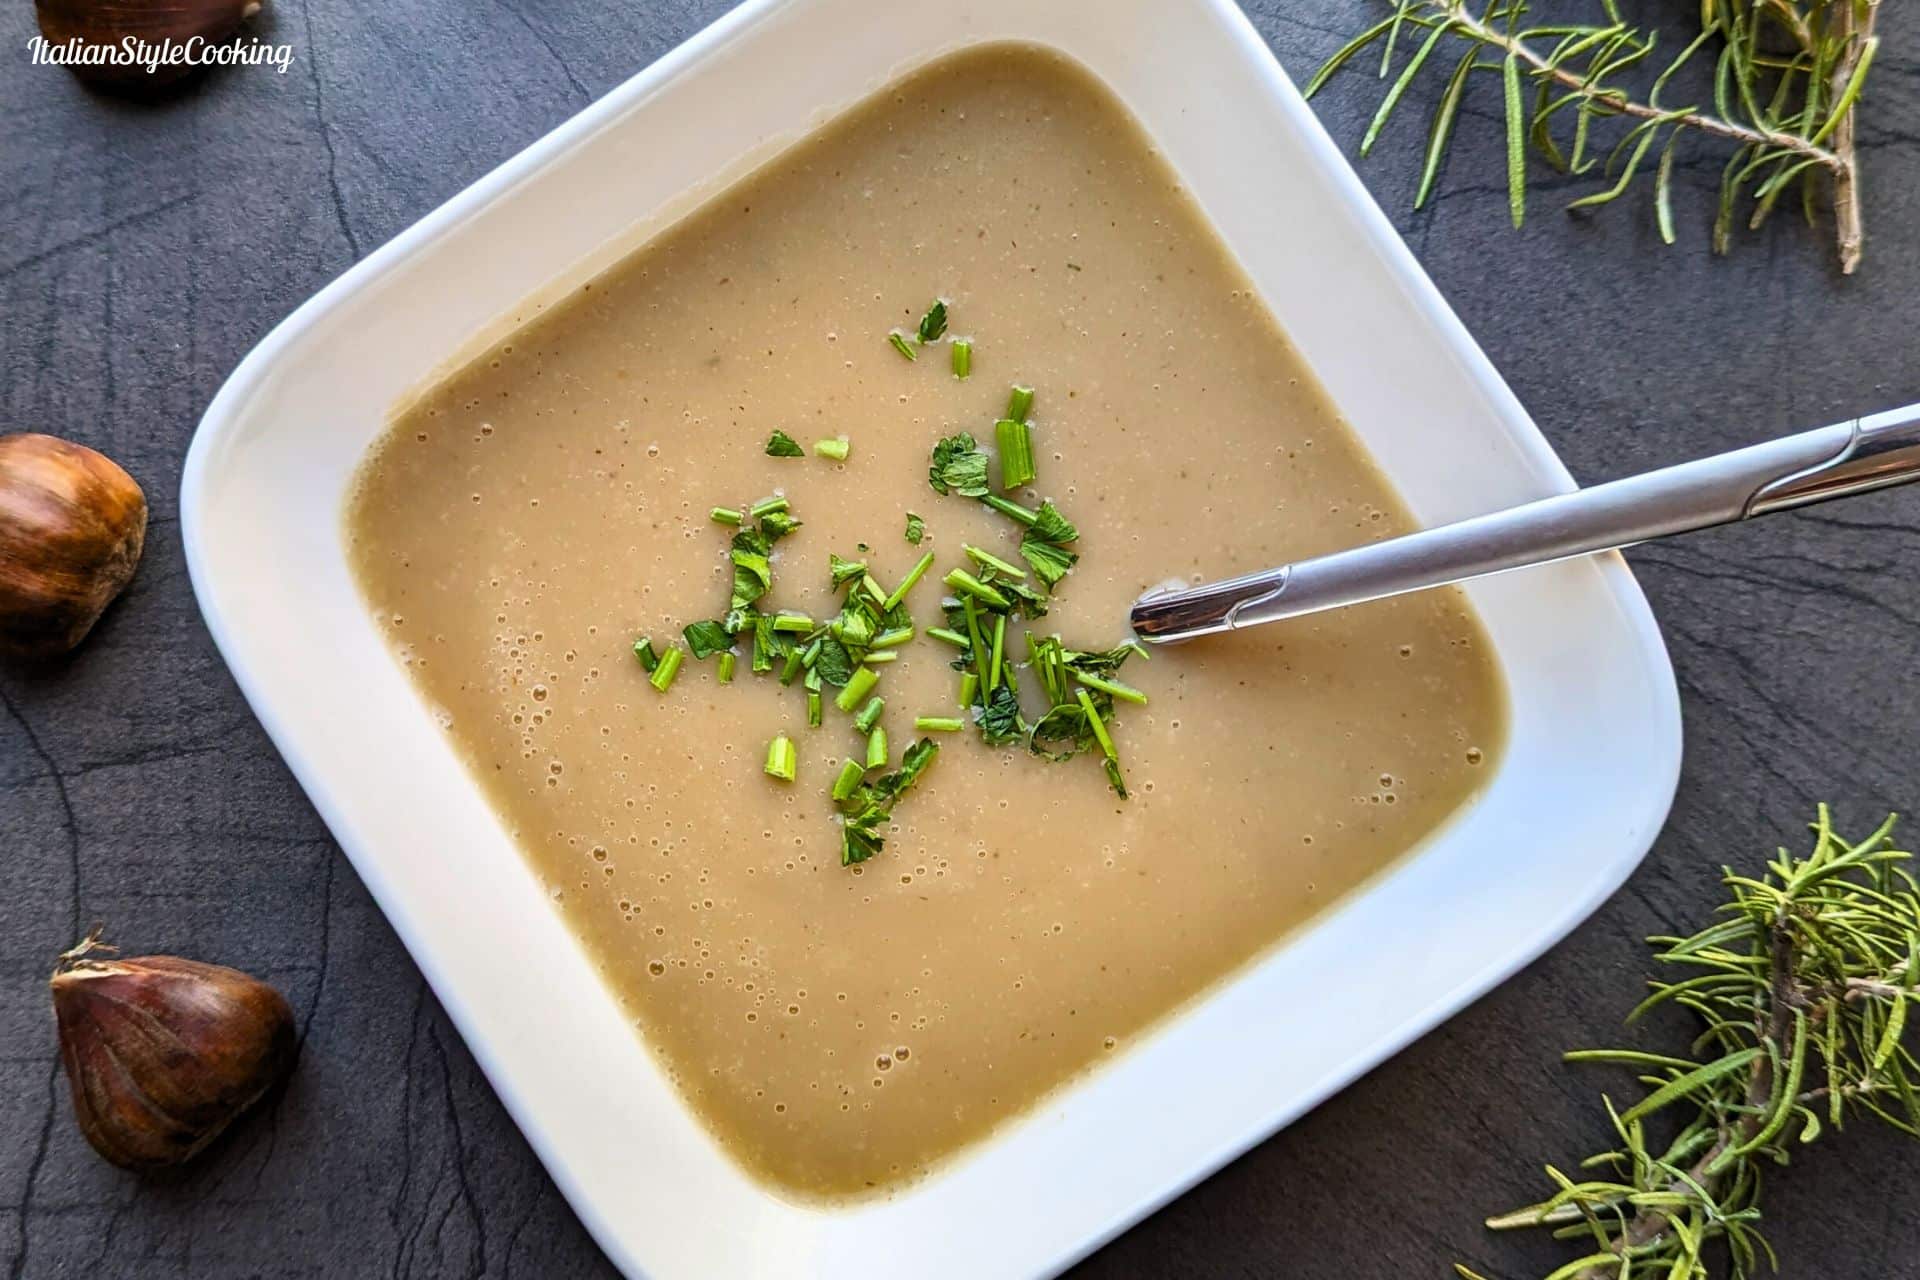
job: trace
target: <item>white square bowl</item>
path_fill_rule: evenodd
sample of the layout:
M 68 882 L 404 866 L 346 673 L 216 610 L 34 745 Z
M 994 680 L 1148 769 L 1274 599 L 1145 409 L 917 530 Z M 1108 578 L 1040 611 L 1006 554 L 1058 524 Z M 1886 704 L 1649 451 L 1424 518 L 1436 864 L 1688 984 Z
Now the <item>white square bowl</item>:
M 180 507 L 191 576 L 210 629 L 252 706 L 422 969 L 529 1141 L 600 1245 L 624 1271 L 661 1277 L 892 1273 L 930 1278 L 1043 1273 L 1064 1266 L 1395 1051 L 1560 939 L 1637 865 L 1665 816 L 1679 771 L 1680 729 L 1673 675 L 1644 599 L 1618 557 L 1600 557 L 1488 580 L 1471 587 L 1512 695 L 1511 742 L 1482 795 L 1420 849 L 1106 1065 L 920 1183 L 886 1198 L 830 1209 L 784 1201 L 731 1165 L 684 1106 L 615 1006 L 374 626 L 350 578 L 340 519 L 348 482 L 396 403 L 509 319 L 530 314 L 833 114 L 915 65 L 978 40 L 1025 39 L 1076 58 L 1117 92 L 1177 170 L 1416 516 L 1429 524 L 1572 488 L 1571 478 L 1357 181 L 1244 17 L 1226 0 L 955 0 L 936 5 L 853 0 L 754 0 L 601 99 L 361 262 L 282 323 L 242 363 L 208 409 L 187 459 Z

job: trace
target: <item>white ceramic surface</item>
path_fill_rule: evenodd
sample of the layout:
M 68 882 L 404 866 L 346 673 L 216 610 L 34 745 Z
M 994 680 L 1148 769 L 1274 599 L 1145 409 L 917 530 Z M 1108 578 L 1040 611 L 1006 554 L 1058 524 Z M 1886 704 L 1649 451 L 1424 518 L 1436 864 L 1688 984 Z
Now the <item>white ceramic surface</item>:
M 1571 488 L 1569 475 L 1393 232 L 1244 18 L 1227 0 L 952 0 L 937 5 L 861 0 L 755 0 L 622 85 L 367 258 L 280 324 L 238 368 L 206 413 L 186 463 L 181 516 L 192 578 L 210 628 L 252 706 L 433 986 L 519 1125 L 601 1246 L 628 1273 L 667 1277 L 897 1274 L 922 1279 L 1044 1273 L 1065 1265 L 1380 1061 L 1562 937 L 1636 866 L 1664 818 L 1678 774 L 1680 735 L 1673 675 L 1642 595 L 1615 556 L 1491 579 L 1472 587 L 1513 694 L 1512 742 L 1482 797 L 1410 858 L 1133 1048 L 917 1187 L 858 1206 L 827 1210 L 781 1201 L 736 1170 L 682 1105 L 618 1011 L 374 629 L 351 584 L 339 524 L 352 471 L 397 401 L 490 331 L 606 263 L 819 121 L 927 58 L 977 40 L 1014 37 L 1057 47 L 1117 90 L 1176 167 L 1415 513 L 1433 523 Z

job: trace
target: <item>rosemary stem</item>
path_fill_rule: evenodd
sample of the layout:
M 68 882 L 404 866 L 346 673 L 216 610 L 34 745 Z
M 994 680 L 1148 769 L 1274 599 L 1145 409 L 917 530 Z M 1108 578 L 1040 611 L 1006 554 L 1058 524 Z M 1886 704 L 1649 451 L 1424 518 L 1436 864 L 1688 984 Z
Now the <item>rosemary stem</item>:
M 1709 1196 L 1716 1196 L 1726 1172 L 1716 1167 L 1724 1152 L 1753 1138 L 1772 1109 L 1775 1055 L 1761 1054 L 1751 1066 L 1746 1095 L 1747 1107 L 1730 1122 L 1723 1122 L 1717 1139 L 1689 1169 L 1686 1178 L 1670 1181 L 1667 1190 L 1693 1199 L 1703 1188 Z M 1771 960 L 1766 1004 L 1755 1013 L 1762 1040 L 1774 1045 L 1782 1062 L 1786 1057 L 1794 1023 L 1794 1010 L 1805 1001 L 1794 975 L 1794 937 L 1790 921 L 1778 916 L 1771 931 Z M 1639 1212 L 1614 1241 L 1610 1250 L 1618 1257 L 1652 1244 L 1672 1228 L 1669 1212 L 1650 1207 Z M 1576 1272 L 1571 1280 L 1614 1280 L 1619 1272 L 1617 1263 L 1598 1263 Z
M 1546 58 L 1518 38 L 1480 21 L 1458 0 L 1424 0 L 1441 17 L 1477 41 L 1513 55 L 1530 66 L 1535 74 L 1546 74 L 1560 84 L 1586 98 L 1603 100 L 1611 110 L 1642 120 L 1664 119 L 1744 144 L 1769 145 L 1793 151 L 1837 171 L 1845 164 L 1837 153 L 1792 133 L 1757 129 L 1694 111 L 1675 112 L 1657 108 L 1648 104 L 1594 88 L 1584 77 L 1566 68 L 1551 66 Z
M 1833 167 L 1833 200 L 1838 251 L 1842 273 L 1850 275 L 1857 269 L 1863 252 L 1864 234 L 1856 158 L 1855 117 L 1857 105 L 1848 108 L 1835 127 L 1831 139 L 1834 151 L 1841 162 Z M 1836 101 L 1851 80 L 1877 20 L 1879 6 L 1876 0 L 1868 6 L 1865 28 L 1855 40 L 1854 6 L 1846 2 L 1835 7 L 1835 21 L 1848 52 L 1835 63 L 1829 88 Z

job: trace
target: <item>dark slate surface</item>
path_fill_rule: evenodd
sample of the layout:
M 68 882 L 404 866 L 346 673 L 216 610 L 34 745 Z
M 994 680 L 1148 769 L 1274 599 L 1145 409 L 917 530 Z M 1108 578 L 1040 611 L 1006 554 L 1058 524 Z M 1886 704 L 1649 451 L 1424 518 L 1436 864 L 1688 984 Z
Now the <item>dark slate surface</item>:
M 252 67 L 217 75 L 158 109 L 88 95 L 61 70 L 26 66 L 29 5 L 13 0 L 0 25 L 0 429 L 53 431 L 109 450 L 145 484 L 155 512 L 146 561 L 126 598 L 72 663 L 0 676 L 0 1271 L 20 1277 L 554 1276 L 609 1272 L 508 1119 L 423 982 L 244 706 L 198 620 L 176 535 L 177 479 L 195 419 L 233 365 L 276 321 L 358 257 L 722 12 L 725 0 L 277 5 L 261 32 L 297 50 L 289 75 Z M 1688 752 L 1675 815 L 1642 871 L 1563 946 L 1444 1027 L 1093 1257 L 1085 1275 L 1438 1276 L 1457 1257 L 1504 1277 L 1541 1273 L 1552 1246 L 1484 1237 L 1478 1217 L 1531 1196 L 1542 1160 L 1574 1160 L 1604 1137 L 1596 1085 L 1556 1063 L 1561 1048 L 1614 1038 L 1644 969 L 1641 935 L 1698 920 L 1716 901 L 1715 866 L 1756 859 L 1829 798 L 1855 829 L 1920 796 L 1920 703 L 1909 661 L 1920 616 L 1920 491 L 1907 491 L 1647 549 L 1631 557 L 1667 631 L 1685 706 Z M 1591 481 L 1920 397 L 1920 70 L 1914 14 L 1885 5 L 1888 44 L 1867 111 L 1869 260 L 1856 280 L 1837 276 L 1825 242 L 1786 218 L 1723 261 L 1703 246 L 1713 159 L 1683 162 L 1682 246 L 1660 247 L 1644 203 L 1570 219 L 1544 191 L 1524 233 L 1506 228 L 1492 102 L 1479 97 L 1430 213 L 1406 213 L 1423 128 L 1408 118 L 1361 172 L 1577 475 Z M 44 991 L 52 956 L 98 918 L 129 944 L 240 964 L 284 986 L 308 1036 L 290 1087 L 192 1169 L 143 1183 L 95 1160 L 71 1123 Z M 1911 1211 L 1920 1150 L 1865 1126 L 1775 1178 L 1769 1205 L 1788 1273 L 1846 1280 L 1920 1274 L 1920 1215 Z M 1295 73 L 1310 69 L 1371 11 L 1358 0 L 1258 0 L 1254 19 Z M 1350 79 L 1317 104 L 1345 145 L 1357 139 L 1377 89 Z

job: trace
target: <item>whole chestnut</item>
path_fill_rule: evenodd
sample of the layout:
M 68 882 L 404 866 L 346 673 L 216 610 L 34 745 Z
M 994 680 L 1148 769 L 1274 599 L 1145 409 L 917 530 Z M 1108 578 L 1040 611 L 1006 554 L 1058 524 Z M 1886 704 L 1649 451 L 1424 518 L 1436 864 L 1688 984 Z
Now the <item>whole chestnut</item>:
M 51 46 L 76 41 L 83 47 L 120 48 L 128 41 L 159 47 L 170 41 L 179 48 L 196 39 L 211 44 L 227 40 L 261 8 L 260 0 L 35 0 L 39 30 Z M 198 64 L 184 61 L 165 62 L 150 66 L 146 62 L 107 60 L 96 57 L 72 60 L 66 64 L 76 76 L 90 83 L 119 88 L 153 87 L 175 82 L 201 69 Z
M 0 436 L 0 654 L 32 658 L 60 655 L 77 645 L 133 575 L 143 549 L 148 511 L 142 488 L 117 464 L 90 448 L 47 435 L 24 433 Z
M 295 1059 L 297 1038 L 291 1007 L 275 988 L 235 969 L 169 956 L 114 958 L 95 932 L 61 957 L 51 981 L 62 1058 L 68 1077 L 75 1118 L 89 1142 L 107 1161 L 139 1171 L 183 1162 L 203 1149 L 286 1074 Z

